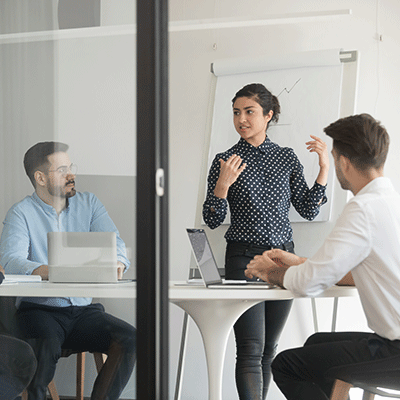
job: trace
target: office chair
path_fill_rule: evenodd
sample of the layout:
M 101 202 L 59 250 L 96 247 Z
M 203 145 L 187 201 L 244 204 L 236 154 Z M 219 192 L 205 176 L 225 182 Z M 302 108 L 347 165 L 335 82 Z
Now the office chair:
M 67 349 L 63 349 L 61 357 L 68 357 L 73 354 L 77 354 L 76 371 L 76 400 L 84 400 L 84 388 L 85 368 L 85 364 L 86 352 L 74 352 Z M 97 371 L 99 373 L 104 363 L 104 357 L 107 357 L 101 353 L 93 353 L 94 358 Z M 55 383 L 53 379 L 48 386 L 49 395 L 52 400 L 60 400 L 56 387 Z M 26 389 L 22 394 L 22 400 L 27 400 L 28 396 Z
M 0 297 L 0 333 L 10 335 L 15 337 L 19 337 L 15 316 L 16 310 L 17 310 L 15 306 L 16 297 Z M 76 382 L 76 400 L 84 400 L 84 384 L 85 362 L 85 352 L 77 352 L 67 349 L 63 349 L 62 352 L 61 357 L 68 357 L 73 354 L 77 354 L 77 358 L 76 371 L 77 375 Z M 93 353 L 97 370 L 98 373 L 104 364 L 106 355 L 99 353 Z M 48 390 L 52 400 L 59 400 L 59 396 L 53 379 L 48 386 Z M 22 400 L 27 400 L 27 391 L 25 390 L 22 394 Z
M 330 400 L 347 400 L 349 391 L 353 387 L 360 388 L 364 391 L 363 400 L 373 400 L 376 395 L 388 398 L 400 398 L 400 394 L 389 393 L 384 389 L 388 389 L 400 391 L 400 355 L 385 359 L 366 362 L 348 366 L 331 368 L 327 373 L 327 377 L 335 379 L 335 381 Z
M 77 354 L 77 362 L 76 367 L 77 371 L 76 382 L 76 400 L 84 400 L 84 383 L 85 363 L 85 359 L 86 353 L 82 352 L 75 353 L 70 350 L 63 350 L 61 357 L 67 357 L 73 354 Z M 48 386 L 49 395 L 52 400 L 60 400 L 56 387 L 54 380 L 52 380 Z M 97 371 L 99 373 L 104 363 L 104 359 L 105 355 L 98 353 L 93 353 Z M 27 400 L 28 396 L 26 389 L 21 396 L 22 400 Z
M 8 400 L 16 398 L 30 383 L 36 371 L 37 363 L 34 352 L 30 345 L 24 341 L 8 335 L 0 334 L 0 400 Z

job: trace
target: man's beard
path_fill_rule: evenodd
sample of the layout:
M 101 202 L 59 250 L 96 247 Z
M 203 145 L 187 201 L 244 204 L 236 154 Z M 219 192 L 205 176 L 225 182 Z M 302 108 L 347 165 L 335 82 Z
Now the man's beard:
M 51 185 L 48 182 L 47 188 L 49 193 L 53 196 L 64 198 L 68 198 L 72 197 L 76 194 L 76 190 L 75 187 L 70 188 L 70 190 L 66 192 L 64 191 L 62 187 L 55 187 Z M 67 185 L 71 184 L 75 184 L 75 180 L 68 180 L 63 188 L 67 187 Z
M 336 175 L 342 189 L 345 190 L 350 190 L 351 188 L 349 181 L 345 178 L 340 168 L 336 168 Z

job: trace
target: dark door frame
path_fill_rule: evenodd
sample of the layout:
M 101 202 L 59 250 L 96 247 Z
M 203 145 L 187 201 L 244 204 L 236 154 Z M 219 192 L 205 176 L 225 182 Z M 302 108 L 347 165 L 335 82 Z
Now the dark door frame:
M 137 400 L 151 400 L 168 399 L 168 349 L 169 345 L 168 320 L 169 303 L 168 298 L 168 165 L 168 0 L 137 0 L 137 228 L 137 342 L 138 354 L 137 365 Z

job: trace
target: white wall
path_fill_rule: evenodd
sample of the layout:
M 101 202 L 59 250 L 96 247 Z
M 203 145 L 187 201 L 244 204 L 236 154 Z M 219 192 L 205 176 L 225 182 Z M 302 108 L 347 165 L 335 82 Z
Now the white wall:
M 368 112 L 383 122 L 391 136 L 391 148 L 386 167 L 386 173 L 400 191 L 400 182 L 398 178 L 399 162 L 397 155 L 400 137 L 397 126 L 400 86 L 398 75 L 400 60 L 400 31 L 399 26 L 400 4 L 397 0 L 304 0 L 300 2 L 295 0 L 268 1 L 256 0 L 250 2 L 239 0 L 170 0 L 170 21 L 222 18 L 262 18 L 263 16 L 331 10 L 352 9 L 352 15 L 323 21 L 306 22 L 246 28 L 203 30 L 170 33 L 170 176 L 171 188 L 170 213 L 171 279 L 186 279 L 191 261 L 190 251 L 184 229 L 193 226 L 200 226 L 205 183 L 215 77 L 210 72 L 210 64 L 217 59 L 273 55 L 281 53 L 339 48 L 346 50 L 360 50 L 359 85 L 356 107 L 356 113 Z M 182 400 L 205 399 L 207 391 L 204 355 L 196 327 L 191 322 L 183 384 Z M 311 256 L 320 245 L 340 213 L 347 195 L 336 185 L 333 197 L 333 217 L 331 223 L 298 223 L 293 226 L 297 254 Z M 280 342 L 280 349 L 301 345 L 312 330 L 310 299 L 296 300 Z M 357 299 L 340 299 L 338 329 L 366 330 L 366 324 Z M 234 353 L 234 342 L 231 337 L 227 351 L 223 391 L 223 399 L 237 399 L 233 375 Z M 171 305 L 171 395 L 173 391 L 175 358 L 179 336 L 179 323 L 180 311 Z M 226 228 L 221 227 L 210 233 L 211 242 L 217 256 L 218 263 L 222 266 L 225 246 L 223 235 Z M 329 315 L 332 306 L 329 300 L 318 300 L 318 306 L 321 317 Z M 278 400 L 283 398 L 276 388 L 272 387 L 268 399 Z M 329 321 L 325 320 L 320 329 L 330 329 Z M 378 34 L 382 34 L 383 41 L 377 41 Z M 322 136 L 324 132 L 314 132 Z

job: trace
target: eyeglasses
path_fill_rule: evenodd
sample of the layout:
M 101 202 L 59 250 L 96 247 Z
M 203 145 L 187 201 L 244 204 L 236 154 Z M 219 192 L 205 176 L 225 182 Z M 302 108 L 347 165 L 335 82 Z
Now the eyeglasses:
M 76 175 L 77 173 L 77 165 L 72 163 L 69 167 L 67 166 L 62 166 L 58 168 L 55 170 L 48 170 L 48 172 L 56 172 L 63 176 L 64 177 L 68 175 L 69 174 Z

